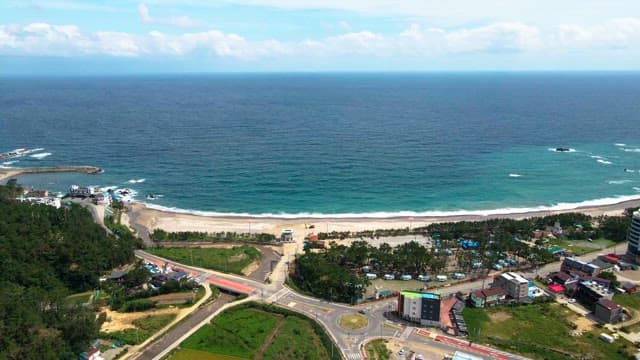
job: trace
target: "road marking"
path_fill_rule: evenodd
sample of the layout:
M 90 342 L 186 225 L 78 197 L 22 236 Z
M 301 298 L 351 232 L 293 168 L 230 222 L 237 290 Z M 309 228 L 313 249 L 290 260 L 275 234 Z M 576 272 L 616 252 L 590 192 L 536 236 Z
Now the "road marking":
M 346 356 L 347 360 L 361 360 L 362 358 L 360 353 L 359 352 L 357 353 L 346 353 Z

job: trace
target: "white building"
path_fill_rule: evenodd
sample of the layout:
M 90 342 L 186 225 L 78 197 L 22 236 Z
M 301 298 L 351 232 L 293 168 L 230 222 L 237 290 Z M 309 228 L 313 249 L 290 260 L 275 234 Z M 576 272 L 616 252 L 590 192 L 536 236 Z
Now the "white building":
M 71 197 L 88 197 L 95 194 L 95 189 L 92 187 L 81 187 L 77 185 L 71 185 L 69 193 Z
M 501 288 L 505 292 L 507 296 L 517 300 L 528 298 L 529 285 L 529 281 L 520 275 L 512 272 L 502 273 L 499 277 L 494 278 L 494 280 L 492 284 L 492 288 Z
M 628 242 L 627 255 L 636 263 L 640 263 L 640 211 L 636 211 L 633 215 L 631 224 L 628 235 Z
M 28 202 L 32 204 L 41 204 L 55 207 L 56 208 L 60 208 L 61 206 L 61 199 L 56 197 L 27 197 L 22 199 L 22 201 L 24 201 Z

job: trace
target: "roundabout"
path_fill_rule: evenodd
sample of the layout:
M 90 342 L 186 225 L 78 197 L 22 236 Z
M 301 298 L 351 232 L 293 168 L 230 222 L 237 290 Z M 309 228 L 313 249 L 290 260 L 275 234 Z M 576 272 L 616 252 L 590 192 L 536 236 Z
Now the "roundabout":
M 368 326 L 369 322 L 367 317 L 363 315 L 355 313 L 349 313 L 341 316 L 338 321 L 340 327 L 346 330 L 357 330 L 366 328 Z

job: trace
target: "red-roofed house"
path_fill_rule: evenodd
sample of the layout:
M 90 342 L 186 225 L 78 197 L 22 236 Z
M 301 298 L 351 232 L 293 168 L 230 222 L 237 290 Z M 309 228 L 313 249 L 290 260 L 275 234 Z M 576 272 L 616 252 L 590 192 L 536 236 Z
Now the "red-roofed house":
M 601 321 L 607 323 L 616 323 L 622 319 L 622 307 L 614 302 L 605 298 L 601 298 L 596 304 L 594 313 L 596 318 Z
M 637 292 L 637 287 L 635 284 L 628 282 L 624 283 L 623 283 L 621 287 L 626 292 L 631 294 Z
M 561 285 L 557 284 L 553 284 L 548 286 L 549 290 L 557 294 L 557 293 L 561 293 L 565 291 L 565 287 Z
M 478 290 L 471 293 L 470 298 L 471 304 L 475 307 L 481 307 L 493 306 L 497 305 L 501 303 L 505 300 L 506 294 L 501 288 L 492 288 L 488 289 Z

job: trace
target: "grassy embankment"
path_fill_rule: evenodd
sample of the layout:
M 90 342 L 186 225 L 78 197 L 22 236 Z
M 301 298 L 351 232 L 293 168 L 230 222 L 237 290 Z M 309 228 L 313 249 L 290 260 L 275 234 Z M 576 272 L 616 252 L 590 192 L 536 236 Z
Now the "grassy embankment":
M 470 340 L 536 359 L 556 360 L 573 359 L 590 359 L 627 360 L 636 351 L 632 344 L 621 338 L 610 344 L 598 339 L 599 334 L 607 331 L 601 328 L 597 327 L 578 336 L 572 336 L 571 332 L 577 327 L 572 323 L 578 320 L 578 316 L 567 308 L 555 303 L 527 305 L 510 307 L 506 306 L 487 309 L 465 308 L 464 317 L 470 331 Z
M 333 350 L 333 358 L 339 360 L 340 356 L 327 336 L 317 324 L 310 319 L 296 313 L 283 309 L 268 305 L 254 303 L 247 303 L 239 305 L 220 314 L 209 324 L 204 326 L 181 344 L 180 349 L 170 356 L 169 359 L 176 360 L 195 358 L 210 359 L 304 359 L 317 360 L 331 359 Z
M 242 270 L 247 266 L 253 262 L 261 259 L 261 255 L 260 251 L 253 247 L 247 246 L 235 246 L 231 248 L 184 248 L 180 247 L 172 248 L 151 248 L 146 250 L 155 255 L 169 259 L 186 265 L 190 265 L 214 270 L 238 274 L 242 274 Z
M 175 319 L 176 314 L 166 314 L 162 315 L 152 315 L 132 321 L 135 328 L 109 333 L 101 333 L 102 337 L 119 341 L 124 344 L 129 344 L 133 345 L 141 343 Z

